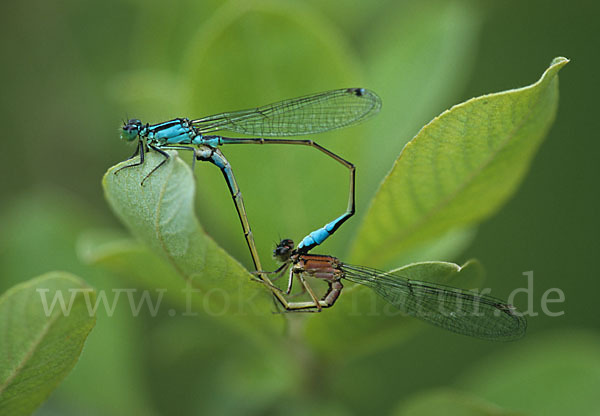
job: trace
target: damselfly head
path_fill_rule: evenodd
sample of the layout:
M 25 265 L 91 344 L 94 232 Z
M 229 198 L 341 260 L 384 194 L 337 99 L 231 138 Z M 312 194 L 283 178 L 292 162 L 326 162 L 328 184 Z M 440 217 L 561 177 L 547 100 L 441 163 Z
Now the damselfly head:
M 277 260 L 281 262 L 285 262 L 289 259 L 293 252 L 294 244 L 293 240 L 289 239 L 282 239 L 277 245 L 273 252 L 273 257 L 277 259 Z
M 131 119 L 123 125 L 121 133 L 121 139 L 128 141 L 132 141 L 139 137 L 140 132 L 142 128 L 142 122 L 137 119 Z

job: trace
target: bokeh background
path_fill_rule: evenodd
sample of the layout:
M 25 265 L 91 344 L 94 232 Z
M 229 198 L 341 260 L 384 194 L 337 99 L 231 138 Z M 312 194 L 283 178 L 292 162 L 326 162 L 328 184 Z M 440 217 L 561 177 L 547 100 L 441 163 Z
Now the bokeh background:
M 329 89 L 363 85 L 380 93 L 385 104 L 380 116 L 357 128 L 321 135 L 317 140 L 358 165 L 358 214 L 322 251 L 344 258 L 367 204 L 406 142 L 427 122 L 450 106 L 472 97 L 534 83 L 555 55 L 572 59 L 560 74 L 560 102 L 556 121 L 517 193 L 497 214 L 479 226 L 474 235 L 436 259 L 460 262 L 477 257 L 487 270 L 487 285 L 501 296 L 526 283 L 523 272 L 534 271 L 534 310 L 541 315 L 530 318 L 527 338 L 514 344 L 498 344 L 465 338 L 427 327 L 333 367 L 295 338 L 281 345 L 280 355 L 268 356 L 237 341 L 237 333 L 219 325 L 218 320 L 133 317 L 124 310 L 111 318 L 100 316 L 77 366 L 37 414 L 281 414 L 439 414 L 469 408 L 476 414 L 599 414 L 600 404 L 594 389 L 600 384 L 600 322 L 596 294 L 600 289 L 597 268 L 599 141 L 593 132 L 599 35 L 597 2 L 523 1 L 241 1 L 47 1 L 3 2 L 1 16 L 3 150 L 0 154 L 0 290 L 50 270 L 68 270 L 101 289 L 119 286 L 124 278 L 84 263 L 76 250 L 83 235 L 91 230 L 109 230 L 125 234 L 103 198 L 100 179 L 108 167 L 130 156 L 134 149 L 117 138 L 121 121 L 133 116 L 152 123 L 180 116 L 197 117 Z M 286 236 L 297 239 L 345 210 L 347 173 L 310 149 L 235 148 L 224 150 L 236 171 L 261 254 L 268 268 L 276 266 L 268 257 L 274 241 Z M 198 181 L 197 214 L 208 233 L 247 267 L 250 263 L 230 198 L 217 168 L 200 164 L 195 171 Z M 542 316 L 540 308 L 541 294 L 554 286 L 565 292 L 562 317 Z

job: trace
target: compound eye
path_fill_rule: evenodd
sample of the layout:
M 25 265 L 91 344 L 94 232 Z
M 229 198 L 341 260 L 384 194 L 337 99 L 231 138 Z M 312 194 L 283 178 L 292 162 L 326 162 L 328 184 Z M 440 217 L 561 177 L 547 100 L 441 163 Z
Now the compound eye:
M 290 239 L 282 239 L 276 247 L 273 252 L 274 257 L 278 258 L 281 261 L 285 261 L 289 258 L 292 253 L 294 246 L 294 242 Z
M 138 119 L 130 119 L 127 123 L 123 125 L 123 130 L 127 132 L 138 131 L 140 131 L 142 127 L 142 122 Z
M 142 125 L 141 121 L 138 119 L 130 119 L 123 127 L 124 130 L 128 129 L 129 130 L 136 128 L 134 129 L 140 129 Z
M 122 138 L 128 141 L 132 141 L 137 137 L 140 132 L 142 128 L 142 124 L 140 120 L 136 119 L 132 119 L 122 126 L 123 133 L 121 134 Z

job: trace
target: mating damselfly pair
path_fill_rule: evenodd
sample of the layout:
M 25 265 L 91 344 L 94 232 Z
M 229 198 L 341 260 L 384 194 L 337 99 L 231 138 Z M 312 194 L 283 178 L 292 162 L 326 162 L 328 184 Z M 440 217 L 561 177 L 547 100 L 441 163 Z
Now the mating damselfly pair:
M 138 166 L 144 163 L 144 153 L 150 148 L 166 157 L 141 182 L 141 187 L 170 157 L 166 150 L 192 150 L 195 160 L 212 162 L 222 171 L 236 208 L 256 272 L 284 308 L 289 311 L 316 311 L 333 306 L 342 289 L 341 279 L 345 279 L 371 288 L 385 299 L 405 313 L 452 331 L 480 338 L 504 340 L 518 338 L 524 333 L 526 322 L 513 307 L 489 296 L 479 296 L 469 291 L 411 280 L 397 275 L 345 264 L 330 256 L 307 254 L 310 250 L 322 243 L 355 213 L 355 168 L 353 164 L 313 141 L 301 139 L 272 139 L 278 137 L 311 135 L 357 124 L 376 114 L 381 109 L 381 99 L 373 92 L 363 88 L 346 88 L 290 99 L 252 109 L 221 113 L 193 120 L 180 118 L 156 124 L 143 124 L 140 120 L 130 119 L 122 128 L 122 138 L 127 141 L 138 141 L 134 159 L 139 153 L 139 160 L 117 170 Z M 276 257 L 283 262 L 282 267 L 273 273 L 264 272 L 257 251 L 240 190 L 230 164 L 218 147 L 230 144 L 281 144 L 309 146 L 322 152 L 349 170 L 350 182 L 347 209 L 342 215 L 304 237 L 296 249 L 290 239 L 282 240 L 275 250 Z M 287 299 L 294 276 L 298 279 L 311 298 L 310 302 L 291 302 Z M 304 278 L 304 274 L 324 280 L 330 285 L 327 292 L 320 300 Z M 274 273 L 279 275 L 290 269 L 288 290 L 284 291 L 277 288 L 266 275 Z M 222 131 L 230 131 L 258 137 L 236 138 L 210 134 Z M 468 313 L 476 306 L 475 313 Z

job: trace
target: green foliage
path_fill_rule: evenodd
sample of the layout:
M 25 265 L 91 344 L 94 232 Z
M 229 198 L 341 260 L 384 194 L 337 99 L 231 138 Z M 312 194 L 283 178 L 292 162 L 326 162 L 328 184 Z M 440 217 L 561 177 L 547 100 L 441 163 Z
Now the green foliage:
M 61 272 L 52 272 L 10 288 L 0 298 L 0 345 L 0 413 L 8 415 L 28 415 L 43 402 L 70 371 L 78 360 L 87 336 L 95 324 L 95 314 L 90 313 L 88 307 L 95 304 L 95 291 L 75 276 Z M 56 295 L 62 296 L 63 302 L 52 303 Z
M 355 245 L 360 251 L 354 256 L 369 262 L 381 263 L 400 252 L 412 243 L 424 241 L 449 230 L 473 225 L 496 209 L 515 189 L 555 114 L 558 94 L 556 72 L 569 61 L 558 57 L 538 82 L 529 87 L 480 97 L 454 107 L 427 125 L 404 150 L 376 196 Z M 265 319 L 272 307 L 267 289 L 252 281 L 243 268 L 204 232 L 193 212 L 194 179 L 188 166 L 172 153 L 172 158 L 149 177 L 142 187 L 141 181 L 164 157 L 152 151 L 143 165 L 114 172 L 131 161 L 123 162 L 109 170 L 103 181 L 106 196 L 113 209 L 130 230 L 153 251 L 159 253 L 168 265 L 160 264 L 147 253 L 129 242 L 92 246 L 88 251 L 91 261 L 107 263 L 125 274 L 122 265 L 127 265 L 128 274 L 142 277 L 147 285 L 160 284 L 171 292 L 184 280 L 195 289 L 206 310 L 220 310 L 249 334 L 273 332 L 280 318 Z M 401 321 L 410 329 L 414 323 L 412 319 L 402 319 L 365 287 L 355 286 L 346 288 L 336 306 L 322 314 L 310 316 L 305 325 L 305 337 L 318 350 L 333 354 L 349 343 L 354 345 L 353 354 L 360 354 L 410 334 L 398 328 Z M 452 285 L 474 287 L 481 283 L 482 269 L 478 263 L 470 262 L 463 266 L 440 262 L 420 262 L 397 270 L 408 278 Z M 231 305 L 254 304 L 248 317 Z M 174 302 L 184 307 L 185 297 L 175 295 Z M 208 296 L 216 290 L 222 291 L 223 297 Z M 354 316 L 352 326 L 344 325 L 349 316 Z M 384 315 L 374 320 L 373 315 Z
M 123 287 L 123 281 L 101 269 L 82 263 L 83 258 L 75 251 L 82 251 L 90 231 L 82 235 L 82 230 L 91 229 L 109 230 L 113 226 L 99 210 L 76 195 L 59 188 L 53 187 L 42 190 L 37 189 L 14 197 L 3 213 L 0 226 L 3 236 L 11 236 L 10 240 L 2 239 L 0 246 L 0 287 L 4 290 L 17 283 L 48 270 L 65 269 L 85 278 L 98 292 L 105 291 L 110 305 L 114 295 L 113 289 Z M 133 318 L 126 302 L 120 301 L 111 317 L 101 305 L 96 312 L 97 321 L 85 344 L 85 350 L 73 370 L 50 397 L 57 402 L 63 402 L 67 399 L 73 404 L 73 396 L 84 407 L 93 408 L 104 414 L 148 412 L 148 406 L 144 388 L 145 382 L 142 372 L 142 357 L 139 345 L 140 319 Z M 123 235 L 123 231 L 109 233 L 105 232 L 104 240 L 113 241 Z M 103 389 L 89 389 L 89 380 L 93 381 Z
M 136 236 L 161 257 L 157 257 L 140 245 L 125 239 L 116 239 L 99 235 L 91 235 L 79 245 L 81 253 L 87 262 L 104 266 L 145 286 L 165 289 L 170 300 L 181 309 L 189 308 L 188 302 L 201 306 L 206 314 L 216 311 L 220 318 L 234 321 L 237 328 L 244 329 L 247 335 L 260 338 L 261 333 L 273 335 L 280 317 L 271 314 L 273 307 L 268 290 L 258 283 L 231 257 L 205 234 L 194 214 L 192 204 L 195 185 L 190 169 L 172 152 L 173 157 L 141 186 L 141 181 L 164 157 L 151 152 L 143 165 L 114 172 L 131 161 L 123 162 L 108 170 L 103 182 L 108 200 L 117 214 Z M 334 351 L 349 340 L 356 344 L 355 354 L 371 350 L 371 345 L 383 345 L 404 333 L 398 329 L 398 314 L 391 311 L 366 288 L 355 286 L 344 291 L 344 295 L 336 307 L 320 315 L 313 315 L 307 328 L 307 337 L 315 346 Z M 434 262 L 416 263 L 396 270 L 408 278 L 473 288 L 482 283 L 482 268 L 477 262 L 472 261 L 461 267 L 452 263 Z M 340 325 L 350 313 L 361 317 L 351 327 Z M 388 317 L 377 325 L 372 315 L 378 315 L 384 306 Z M 186 281 L 194 290 L 191 298 L 186 297 L 185 286 Z M 363 347 L 359 346 L 361 339 L 368 344 Z M 219 291 L 219 296 L 212 295 L 213 291 Z
M 349 248 L 353 231 L 375 189 L 410 136 L 441 108 L 440 102 L 449 104 L 468 77 L 469 55 L 476 38 L 479 20 L 475 10 L 460 3 L 434 2 L 406 11 L 405 7 L 395 6 L 382 24 L 355 26 L 354 33 L 362 32 L 365 49 L 364 54 L 351 47 L 348 39 L 323 15 L 301 3 L 262 1 L 233 1 L 216 10 L 185 43 L 181 59 L 183 63 L 171 71 L 150 71 L 144 66 L 137 71 L 128 72 L 114 80 L 115 98 L 128 110 L 135 109 L 137 116 L 151 122 L 182 116 L 197 117 L 217 112 L 245 108 L 318 91 L 353 86 L 373 88 L 384 100 L 384 109 L 379 115 L 363 125 L 321 135 L 315 140 L 357 165 L 357 217 L 340 229 L 338 238 L 328 240 L 324 246 L 327 252 L 339 254 Z M 243 193 L 259 252 L 269 252 L 278 235 L 298 239 L 344 212 L 347 195 L 347 170 L 313 149 L 278 146 L 232 146 L 222 149 L 232 164 Z M 195 173 L 202 184 L 197 190 L 196 204 L 206 231 L 238 259 L 247 259 L 244 239 L 239 239 L 239 227 L 232 209 L 222 209 L 230 204 L 220 173 L 211 166 L 198 165 Z M 288 209 L 292 215 L 272 215 L 273 209 Z M 266 261 L 265 267 L 274 269 L 274 264 Z M 299 180 L 312 186 L 298 186 Z M 322 205 L 322 200 L 337 201 Z M 445 62 L 442 72 L 438 62 Z M 159 46 L 165 41 L 156 39 Z
M 348 359 L 380 349 L 390 344 L 411 336 L 421 323 L 412 318 L 402 316 L 397 310 L 377 296 L 373 291 L 364 286 L 347 284 L 334 308 L 321 314 L 311 316 L 306 324 L 305 335 L 308 341 L 317 349 L 334 357 Z M 483 281 L 484 270 L 477 261 L 472 260 L 461 266 L 445 262 L 429 262 L 415 263 L 393 270 L 406 278 L 470 289 L 478 288 Z M 339 356 L 339 351 L 343 351 L 346 345 L 353 345 L 352 349 Z
M 186 0 L 174 1 L 108 0 L 104 2 L 38 2 L 38 8 L 7 2 L 3 22 L 3 57 L 14 64 L 2 66 L 4 108 L 0 198 L 0 292 L 48 270 L 67 270 L 81 276 L 111 303 L 115 290 L 165 291 L 159 314 L 133 316 L 123 295 L 112 315 L 99 306 L 96 324 L 75 367 L 38 412 L 42 414 L 146 414 L 328 414 L 426 414 L 505 414 L 514 410 L 532 415 L 595 414 L 597 407 L 598 320 L 594 307 L 600 283 L 593 275 L 598 224 L 597 159 L 600 143 L 589 131 L 597 103 L 591 89 L 599 58 L 593 45 L 597 30 L 598 5 L 592 2 L 576 7 L 556 0 L 485 2 L 432 0 L 427 2 L 299 0 Z M 464 260 L 476 255 L 487 268 L 492 289 L 501 298 L 520 284 L 522 271 L 535 270 L 535 302 L 545 289 L 557 287 L 566 293 L 565 315 L 557 318 L 540 315 L 529 320 L 528 335 L 517 343 L 497 344 L 462 337 L 398 316 L 371 292 L 347 283 L 337 306 L 320 314 L 270 315 L 274 309 L 266 291 L 233 258 L 249 268 L 248 250 L 220 171 L 210 164 L 197 163 L 194 210 L 204 232 L 198 238 L 203 250 L 187 250 L 190 258 L 204 250 L 219 273 L 195 275 L 194 260 L 171 255 L 178 246 L 142 222 L 129 226 L 134 238 L 119 228 L 97 182 L 108 166 L 133 152 L 118 138 L 117 123 L 125 117 L 152 123 L 183 116 L 194 117 L 266 103 L 311 92 L 362 85 L 383 96 L 383 112 L 363 125 L 311 138 L 357 165 L 357 214 L 318 250 L 365 266 L 392 268 L 417 261 L 425 274 L 449 271 L 449 283 L 459 285 L 478 266 Z M 378 224 L 367 208 L 404 146 L 429 120 L 452 105 L 490 91 L 502 91 L 538 77 L 541 67 L 558 52 L 574 59 L 561 81 L 561 109 L 545 144 L 537 153 L 535 140 L 518 147 L 521 168 L 511 172 L 513 184 L 501 182 L 506 198 L 458 208 L 466 217 L 430 218 L 400 241 L 388 238 L 399 228 L 367 229 L 365 224 Z M 347 194 L 347 171 L 314 150 L 282 147 L 237 146 L 221 148 L 236 172 L 265 269 L 276 267 L 267 257 L 278 237 L 298 239 L 343 212 Z M 222 287 L 245 300 L 246 315 L 223 314 Z M 0 333 L 0 345 L 10 339 L 17 324 Z M 433 259 L 464 263 L 461 273 L 454 263 L 422 262 Z M 190 304 L 198 316 L 182 316 Z M 145 190 L 121 188 L 151 194 L 152 178 Z M 450 220 L 469 224 L 449 228 Z
M 461 2 L 430 1 L 410 4 L 398 4 L 383 18 L 385 23 L 372 28 L 373 32 L 367 48 L 367 64 L 373 80 L 369 87 L 381 94 L 384 106 L 380 115 L 369 124 L 369 132 L 365 139 L 371 144 L 369 149 L 362 148 L 357 162 L 360 183 L 359 192 L 363 197 L 360 214 L 366 209 L 382 179 L 386 175 L 405 144 L 435 114 L 456 102 L 455 96 L 469 77 L 472 51 L 476 42 L 481 20 L 478 8 L 473 5 L 467 7 Z
M 558 71 L 569 61 L 564 58 L 556 58 L 538 82 L 527 87 L 475 98 L 451 108 L 426 125 L 412 141 L 408 143 L 381 186 L 368 211 L 357 236 L 351 258 L 360 264 L 367 261 L 383 264 L 392 261 L 399 252 L 454 228 L 468 226 L 481 221 L 496 211 L 513 194 L 528 168 L 532 158 L 552 123 L 558 104 Z
M 470 233 L 468 229 L 496 210 L 515 190 L 555 114 L 558 96 L 556 72 L 569 61 L 558 57 L 537 83 L 521 89 L 483 96 L 453 107 L 426 126 L 404 150 L 375 197 L 355 244 L 355 256 L 371 263 L 387 263 L 409 249 L 435 253 L 435 244 L 423 251 L 418 245 L 444 235 L 438 244 L 443 253 L 455 241 L 468 241 Z M 143 165 L 114 172 L 131 161 L 122 162 L 109 170 L 103 180 L 105 195 L 116 214 L 151 251 L 128 239 L 91 235 L 81 246 L 81 253 L 88 262 L 102 266 L 145 286 L 166 288 L 171 304 L 184 309 L 189 301 L 181 292 L 184 281 L 196 290 L 193 300 L 202 304 L 206 316 L 213 310 L 223 311 L 221 319 L 262 345 L 271 344 L 282 322 L 281 316 L 269 316 L 273 309 L 268 290 L 254 281 L 241 265 L 206 234 L 193 212 L 195 181 L 188 166 L 180 160 L 176 153 L 141 186 L 141 181 L 164 157 L 151 151 Z M 405 318 L 365 287 L 348 284 L 335 307 L 320 314 L 289 318 L 291 328 L 302 328 L 301 332 L 293 331 L 318 354 L 329 357 L 329 366 L 342 366 L 350 360 L 406 339 L 416 332 L 420 324 L 413 319 Z M 443 262 L 417 262 L 396 270 L 408 278 L 469 288 L 481 285 L 484 270 L 475 260 L 461 266 Z M 455 400 L 475 414 L 494 414 L 494 407 L 443 393 L 432 403 L 442 403 Z M 247 314 L 230 305 L 252 305 Z M 224 297 L 216 298 L 209 293 L 220 290 Z M 352 344 L 350 352 L 344 348 Z M 418 401 L 410 406 L 421 406 Z
M 107 225 L 96 217 L 90 220 L 91 207 L 73 195 L 56 188 L 26 192 L 14 198 L 4 207 L 0 221 L 0 227 L 3 236 L 11 236 L 0 240 L 0 252 L 2 256 L 0 263 L 0 293 L 32 276 L 38 276 L 50 270 L 67 270 L 79 276 L 87 275 L 89 268 L 83 267 L 77 260 L 74 250 L 74 241 L 83 229 L 93 225 L 97 227 Z M 25 258 L 35 259 L 35 261 L 24 261 Z
M 412 398 L 396 410 L 394 416 L 426 416 L 438 414 L 443 414 L 449 416 L 517 416 L 522 414 L 520 413 L 503 410 L 497 406 L 487 402 L 475 396 L 450 389 L 436 389 L 438 390 L 429 391 L 422 393 Z
M 557 416 L 569 413 L 585 416 L 598 415 L 598 391 L 597 387 L 600 383 L 600 338 L 595 332 L 576 330 L 557 330 L 535 338 L 531 338 L 515 346 L 514 350 L 494 354 L 485 362 L 462 375 L 458 383 L 460 387 L 480 397 L 495 403 L 501 403 L 508 408 L 517 409 L 532 415 Z M 552 399 L 559 396 L 559 400 Z
M 271 314 L 272 300 L 260 284 L 238 262 L 219 246 L 204 232 L 194 213 L 194 178 L 189 167 L 173 153 L 170 160 L 148 178 L 142 187 L 141 182 L 153 168 L 164 160 L 163 155 L 153 152 L 148 155 L 143 165 L 122 170 L 115 175 L 115 170 L 132 162 L 126 161 L 110 169 L 103 180 L 106 198 L 117 215 L 136 237 L 145 242 L 153 251 L 160 253 L 171 269 L 162 268 L 153 270 L 151 276 L 156 277 L 155 282 L 161 289 L 160 282 L 167 283 L 169 288 L 173 288 L 172 277 L 175 273 L 187 284 L 188 293 L 200 295 L 205 312 L 219 315 L 249 329 L 248 333 L 254 335 L 258 333 L 273 333 L 282 325 L 282 318 Z M 186 295 L 185 288 L 180 286 L 177 292 L 182 297 Z M 156 263 L 141 261 L 140 268 Z

